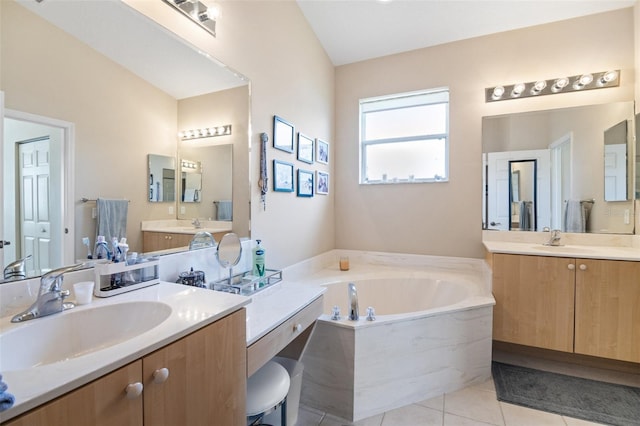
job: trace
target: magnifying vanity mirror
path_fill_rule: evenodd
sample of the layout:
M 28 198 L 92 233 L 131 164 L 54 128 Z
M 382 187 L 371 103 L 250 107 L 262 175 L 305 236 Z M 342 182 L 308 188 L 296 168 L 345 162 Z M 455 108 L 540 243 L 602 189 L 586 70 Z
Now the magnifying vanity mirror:
M 483 230 L 511 230 L 542 231 L 547 228 L 569 232 L 610 233 L 630 234 L 634 232 L 632 190 L 634 182 L 632 157 L 634 105 L 632 101 L 615 103 L 483 117 L 483 181 L 485 192 L 483 199 Z M 578 207 L 567 214 L 567 205 Z M 576 209 L 581 217 L 571 217 Z
M 29 248 L 19 230 L 12 238 L 11 250 L 3 250 L 2 266 L 39 250 L 52 261 L 44 269 L 52 269 L 86 258 L 87 248 L 81 240 L 88 236 L 93 247 L 95 236 L 95 199 L 99 197 L 129 199 L 127 237 L 131 251 L 142 251 L 141 222 L 151 220 L 214 219 L 219 215 L 216 202 L 222 203 L 234 233 L 242 237 L 250 237 L 249 116 L 249 79 L 212 58 L 120 0 L 79 2 L 18 0 L 2 2 L 1 57 L 4 65 L 2 79 L 6 110 L 28 120 L 37 117 L 61 130 L 60 142 L 50 144 L 57 150 L 50 157 L 58 160 L 51 180 L 50 211 L 60 216 L 50 230 L 61 234 L 36 248 Z M 231 124 L 234 133 L 191 141 L 193 147 L 178 140 L 179 130 Z M 13 180 L 3 179 L 0 189 L 6 207 L 13 206 L 19 192 Z M 15 169 L 15 140 L 3 139 L 3 170 Z M 200 163 L 202 173 L 199 192 L 196 177 L 183 177 L 182 159 Z M 5 207 L 4 229 L 17 229 L 16 212 Z M 219 163 L 214 163 L 207 152 L 214 143 L 228 147 L 223 154 L 213 154 Z M 41 270 L 28 262 L 27 276 L 38 276 Z M 171 8 L 159 2 L 157 7 Z

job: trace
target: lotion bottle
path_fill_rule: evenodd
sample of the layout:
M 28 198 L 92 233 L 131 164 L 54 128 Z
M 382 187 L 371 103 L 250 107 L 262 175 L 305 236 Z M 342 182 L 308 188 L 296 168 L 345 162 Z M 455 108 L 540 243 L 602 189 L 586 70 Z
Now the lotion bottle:
M 253 251 L 253 270 L 252 275 L 261 277 L 265 275 L 265 251 L 261 244 L 261 240 L 256 240 L 257 244 Z

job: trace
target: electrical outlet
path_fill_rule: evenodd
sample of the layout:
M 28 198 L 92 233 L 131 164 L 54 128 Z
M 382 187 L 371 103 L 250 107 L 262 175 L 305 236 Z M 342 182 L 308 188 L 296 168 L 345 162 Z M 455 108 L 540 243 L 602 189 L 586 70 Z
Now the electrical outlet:
M 625 224 L 629 224 L 630 222 L 630 211 L 629 209 L 625 209 L 624 212 L 624 222 Z
M 169 206 L 168 209 L 168 214 L 170 215 L 174 214 L 174 208 L 173 206 Z
M 183 206 L 180 207 L 180 212 L 181 214 L 185 214 L 186 212 L 186 208 Z
M 94 206 L 94 208 L 92 208 L 92 219 L 96 219 L 97 217 L 97 210 Z

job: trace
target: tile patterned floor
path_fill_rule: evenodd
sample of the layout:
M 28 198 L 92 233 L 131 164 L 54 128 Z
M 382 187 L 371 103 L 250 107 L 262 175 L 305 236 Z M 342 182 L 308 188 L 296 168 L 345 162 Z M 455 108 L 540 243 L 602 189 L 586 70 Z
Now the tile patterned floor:
M 599 424 L 497 401 L 493 380 L 489 378 L 487 382 L 387 412 L 352 424 L 310 408 L 301 405 L 298 418 L 297 426 L 342 426 L 346 425 L 363 426 L 488 426 L 586 426 Z M 562 373 L 636 386 L 640 386 L 640 375 L 621 373 L 581 367 L 542 360 L 525 358 L 508 354 L 493 355 L 496 360 Z

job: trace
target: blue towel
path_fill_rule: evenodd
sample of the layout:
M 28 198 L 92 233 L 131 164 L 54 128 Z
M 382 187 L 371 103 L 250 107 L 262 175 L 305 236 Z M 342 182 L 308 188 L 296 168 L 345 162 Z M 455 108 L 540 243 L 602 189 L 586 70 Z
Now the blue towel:
M 7 384 L 0 379 L 0 393 L 4 393 L 8 388 Z
M 232 201 L 228 200 L 222 201 L 213 201 L 217 208 L 216 216 L 216 220 L 221 221 L 232 221 Z
M 0 412 L 4 411 L 12 407 L 15 401 L 15 397 L 11 394 L 7 392 L 3 392 L 1 393 L 0 394 Z

